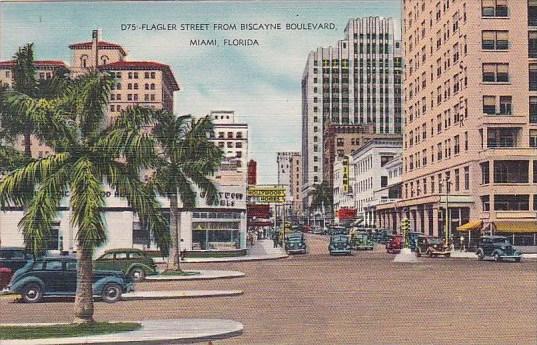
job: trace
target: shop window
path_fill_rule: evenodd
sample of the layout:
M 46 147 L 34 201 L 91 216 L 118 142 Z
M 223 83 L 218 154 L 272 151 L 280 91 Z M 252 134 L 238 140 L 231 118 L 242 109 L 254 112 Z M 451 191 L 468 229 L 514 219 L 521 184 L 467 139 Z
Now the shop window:
M 499 211 L 525 211 L 529 210 L 529 195 L 494 195 L 494 210 Z

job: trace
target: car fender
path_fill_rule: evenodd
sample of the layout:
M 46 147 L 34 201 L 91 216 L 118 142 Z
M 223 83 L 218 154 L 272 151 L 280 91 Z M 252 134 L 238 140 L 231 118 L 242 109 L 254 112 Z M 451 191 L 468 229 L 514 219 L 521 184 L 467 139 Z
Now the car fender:
M 127 275 L 132 269 L 137 268 L 142 268 L 146 273 L 150 272 L 149 273 L 155 272 L 155 270 L 149 266 L 145 264 L 141 263 L 133 263 L 127 268 L 126 273 Z
M 490 256 L 495 256 L 497 254 L 500 256 L 504 256 L 504 254 L 505 254 L 503 250 L 499 249 L 494 249 L 492 253 L 491 252 Z
M 93 294 L 96 295 L 101 295 L 104 286 L 110 283 L 114 283 L 120 285 L 123 289 L 125 284 L 124 280 L 121 278 L 114 276 L 107 276 L 100 279 L 93 284 Z
M 12 292 L 22 292 L 22 290 L 26 285 L 30 283 L 37 284 L 44 290 L 45 286 L 44 282 L 40 279 L 34 276 L 29 276 L 17 280 L 10 288 L 11 293 Z

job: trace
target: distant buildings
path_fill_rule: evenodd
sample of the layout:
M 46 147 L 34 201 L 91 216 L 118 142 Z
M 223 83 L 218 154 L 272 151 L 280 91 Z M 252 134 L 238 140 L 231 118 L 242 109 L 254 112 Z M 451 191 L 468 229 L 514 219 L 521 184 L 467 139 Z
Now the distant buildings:
M 257 163 L 255 160 L 251 159 L 250 159 L 248 163 L 247 170 L 248 168 L 248 178 L 247 176 L 248 182 L 247 180 L 248 185 L 256 185 L 257 183 Z
M 323 159 L 325 141 L 323 137 L 328 125 L 371 125 L 374 133 L 401 133 L 401 75 L 402 69 L 400 43 L 396 38 L 396 32 L 392 18 L 368 17 L 350 20 L 345 29 L 345 38 L 337 42 L 335 47 L 319 48 L 309 54 L 307 60 L 302 79 L 302 195 L 306 196 L 313 186 L 332 175 L 333 156 L 327 163 Z M 303 205 L 308 208 L 310 200 L 305 196 Z
M 286 187 L 286 201 L 292 205 L 292 211 L 296 215 L 302 212 L 302 197 L 301 192 L 302 179 L 301 181 L 302 173 L 301 164 L 302 162 L 300 152 L 277 152 L 278 184 Z

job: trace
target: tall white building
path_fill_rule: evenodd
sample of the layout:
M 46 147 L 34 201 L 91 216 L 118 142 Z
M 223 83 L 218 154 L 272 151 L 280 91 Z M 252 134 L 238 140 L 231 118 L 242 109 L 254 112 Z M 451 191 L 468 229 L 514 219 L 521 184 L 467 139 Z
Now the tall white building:
M 388 179 L 389 173 L 385 166 L 395 157 L 402 154 L 402 139 L 373 139 L 352 154 L 352 163 L 354 171 L 354 176 L 353 197 L 358 216 L 365 219 L 365 225 L 374 225 L 374 210 L 371 206 L 376 205 L 383 198 L 388 198 L 389 190 L 382 189 L 388 186 Z
M 347 124 L 373 124 L 376 133 L 401 133 L 401 75 L 402 71 L 400 33 L 395 29 L 393 18 L 366 17 L 349 20 L 345 30 L 345 38 L 338 41 L 334 47 L 319 48 L 309 53 L 302 79 L 302 136 L 303 196 L 307 194 L 314 184 L 321 183 L 323 178 L 323 126 L 328 123 Z M 308 207 L 309 199 L 304 198 L 304 206 Z
M 295 214 L 301 210 L 301 157 L 300 152 L 277 152 L 278 185 L 284 185 L 286 190 L 286 202 L 292 203 L 292 207 Z
M 219 147 L 224 151 L 224 157 L 227 162 L 234 162 L 241 173 L 244 173 L 244 177 L 246 178 L 247 171 L 248 151 L 248 125 L 245 123 L 239 123 L 238 118 L 233 111 L 216 110 L 218 111 L 211 111 L 209 115 L 214 124 L 214 138 L 211 138 L 215 143 Z

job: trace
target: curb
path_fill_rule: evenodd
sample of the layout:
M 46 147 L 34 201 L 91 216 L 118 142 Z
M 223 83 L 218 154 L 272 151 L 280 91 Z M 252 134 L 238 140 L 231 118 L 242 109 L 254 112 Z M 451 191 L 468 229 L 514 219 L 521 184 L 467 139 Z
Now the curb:
M 142 323 L 142 328 L 134 331 L 92 336 L 38 339 L 2 340 L 0 341 L 2 345 L 64 345 L 87 344 L 170 344 L 189 344 L 224 339 L 237 336 L 242 334 L 244 328 L 243 324 L 233 320 L 215 319 L 177 319 L 173 320 L 156 320 L 134 321 Z M 28 323 L 24 324 L 0 324 L 0 326 L 17 326 L 58 325 L 63 323 Z
M 207 280 L 225 279 L 229 279 L 243 277 L 247 274 L 238 271 L 202 270 L 186 270 L 183 272 L 198 272 L 201 274 L 191 275 L 159 275 L 147 276 L 145 279 L 146 282 L 154 282 L 177 281 Z
M 143 291 L 127 293 L 122 295 L 122 301 L 145 300 L 155 300 L 178 299 L 194 298 L 211 297 L 221 297 L 238 296 L 244 293 L 242 290 L 181 290 L 177 291 Z

